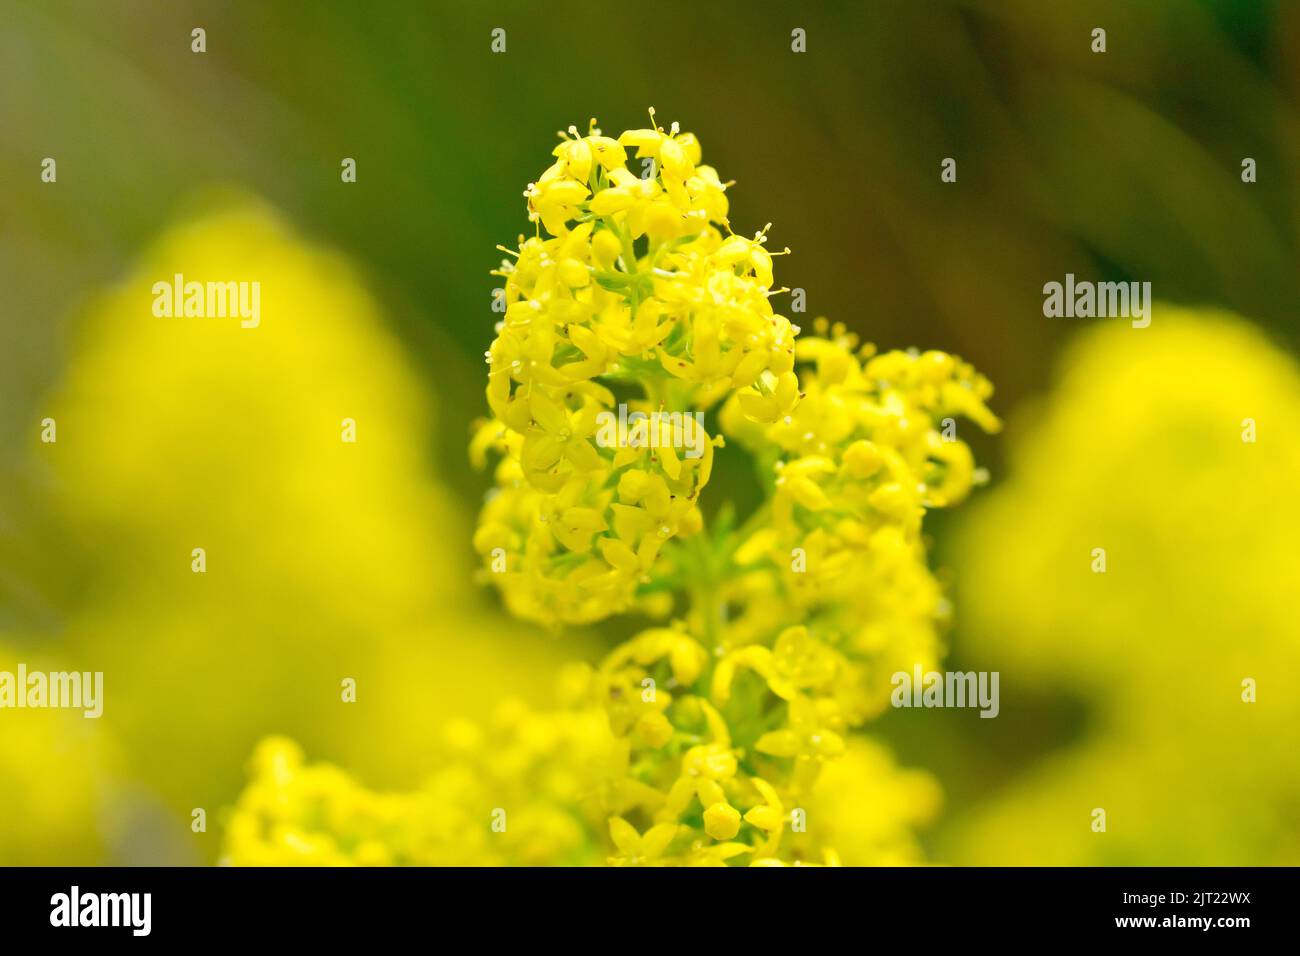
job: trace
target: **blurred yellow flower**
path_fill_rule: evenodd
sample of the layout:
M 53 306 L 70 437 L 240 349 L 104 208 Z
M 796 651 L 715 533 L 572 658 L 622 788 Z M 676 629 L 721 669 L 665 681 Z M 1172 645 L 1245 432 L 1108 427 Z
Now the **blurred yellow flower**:
M 86 719 L 80 709 L 16 709 L 9 705 L 0 714 L 0 866 L 99 865 L 109 860 L 110 846 L 121 830 L 113 815 L 123 797 L 115 749 L 99 719 Z M 33 670 L 47 663 L 17 649 L 17 645 L 0 643 L 0 672 L 15 674 L 20 661 Z
M 1016 436 L 1009 480 L 974 510 L 963 531 L 956 563 L 962 570 L 960 600 L 970 649 L 1002 672 L 1005 717 L 1015 720 L 1014 686 L 1069 693 L 1092 707 L 1084 739 L 1051 755 L 963 820 L 950 848 L 954 862 L 1029 864 L 1295 865 L 1300 858 L 1300 639 L 1293 601 L 1300 588 L 1296 543 L 1300 530 L 1300 446 L 1290 431 L 1300 416 L 1300 369 L 1236 316 L 1164 306 L 1158 321 L 1138 335 L 1112 324 L 1089 331 L 1069 351 L 1056 389 Z M 1106 811 L 1106 832 L 1092 831 L 1094 809 Z
M 429 470 L 430 398 L 347 261 L 296 236 L 277 215 L 253 201 L 222 197 L 164 234 L 119 283 L 90 304 L 72 339 L 65 374 L 42 410 L 58 422 L 58 443 L 31 443 L 24 524 L 0 543 L 7 574 L 41 599 L 54 635 L 23 635 L 71 668 L 103 670 L 107 689 L 101 731 L 119 741 L 132 795 L 148 806 L 160 799 L 169 813 L 148 812 L 138 862 L 215 860 L 217 811 L 237 794 L 248 750 L 271 729 L 328 751 L 372 779 L 410 786 L 437 741 L 439 717 L 486 714 L 500 693 L 544 698 L 559 654 L 482 607 L 467 568 L 469 522 Z M 260 324 L 243 329 L 237 320 L 154 316 L 152 286 L 179 273 L 196 281 L 260 282 Z M 28 768 L 34 779 L 62 777 L 54 751 Z M 209 833 L 191 831 L 192 809 L 207 808 Z M 20 818 L 0 814 L 0 832 L 22 830 Z M 356 681 L 356 703 L 343 703 L 343 680 Z M 196 547 L 204 549 L 205 572 L 192 571 Z
M 382 793 L 367 790 L 342 771 L 329 765 L 307 765 L 298 746 L 283 738 L 268 738 L 259 745 L 250 764 L 251 781 L 231 813 L 226 830 L 224 861 L 236 865 L 574 865 L 604 862 L 590 829 L 597 818 L 590 792 L 607 764 L 621 756 L 599 713 L 537 714 L 517 702 L 504 701 L 486 728 L 461 722 L 450 723 L 429 761 L 436 769 L 418 790 Z

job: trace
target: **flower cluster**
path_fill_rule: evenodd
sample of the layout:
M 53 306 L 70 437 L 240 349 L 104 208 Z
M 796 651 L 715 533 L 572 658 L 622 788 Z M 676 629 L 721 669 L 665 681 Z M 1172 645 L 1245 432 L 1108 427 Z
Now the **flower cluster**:
M 639 777 L 630 740 L 613 735 L 605 711 L 585 703 L 591 670 L 576 664 L 561 673 L 561 709 L 538 713 L 513 700 L 502 703 L 486 727 L 459 720 L 447 726 L 434 774 L 415 791 L 384 793 L 368 790 L 336 766 L 306 763 L 299 746 L 281 737 L 262 741 L 249 764 L 252 777 L 228 820 L 222 863 L 233 865 L 628 865 L 673 863 L 713 867 L 744 860 L 767 865 L 803 859 L 869 865 L 907 864 L 920 859 L 911 828 L 928 820 L 937 806 L 937 788 L 924 773 L 899 771 L 885 751 L 866 740 L 853 740 L 845 757 L 830 767 L 808 808 L 809 830 L 778 839 L 788 814 L 771 787 L 755 785 L 767 801 L 745 813 L 775 835 L 756 849 L 734 839 L 717 839 L 671 820 L 634 824 L 637 806 L 658 802 Z M 725 832 L 732 826 L 731 811 L 719 808 L 708 814 L 708 827 Z M 699 785 L 706 793 L 712 785 L 707 774 Z
M 462 862 L 526 859 L 506 848 L 531 841 L 532 823 L 509 840 L 487 843 L 487 801 L 517 795 L 530 814 L 544 814 L 550 862 L 606 859 L 612 864 L 763 864 L 801 862 L 899 862 L 916 857 L 910 830 L 936 803 L 929 779 L 898 771 L 884 753 L 849 733 L 886 705 L 890 674 L 936 662 L 946 602 L 927 566 L 921 521 L 926 509 L 956 504 L 979 478 L 969 448 L 955 433 L 959 417 L 992 431 L 999 424 L 985 404 L 992 387 L 966 364 L 941 352 L 875 352 L 843 329 L 819 319 L 810 337 L 773 309 L 772 260 L 762 231 L 751 240 L 730 232 L 725 187 L 692 134 L 654 127 L 605 138 L 594 126 L 586 137 L 570 128 L 547 171 L 525 193 L 539 235 L 522 240 L 503 267 L 502 319 L 488 354 L 490 419 L 478 425 L 470 456 L 481 465 L 496 454 L 495 486 L 482 511 L 475 539 L 485 570 L 516 617 L 556 624 L 591 623 L 634 609 L 658 619 L 593 667 L 567 671 L 560 711 L 531 715 L 476 757 L 460 752 L 438 775 L 482 792 L 420 796 L 374 807 L 323 768 L 267 773 L 264 798 L 244 808 L 240 859 L 282 860 L 304 820 L 343 819 L 347 827 L 321 826 L 328 851 L 358 862 L 362 844 L 399 860 L 444 860 L 442 851 L 396 852 L 385 821 L 401 820 L 401 846 L 438 828 L 423 815 L 466 821 Z M 640 411 L 709 415 L 711 438 L 698 458 L 678 454 L 671 441 L 610 443 L 597 440 L 599 423 L 618 403 Z M 716 454 L 730 442 L 751 454 L 764 503 L 740 524 L 729 507 L 700 510 Z M 870 804 L 846 804 L 817 786 L 827 765 Z M 333 795 L 326 812 L 306 813 L 299 800 L 318 798 L 314 774 Z M 643 177 L 628 169 L 628 149 L 642 162 Z
M 611 809 L 654 826 L 650 833 L 676 834 L 664 857 L 681 863 L 702 843 L 729 858 L 752 862 L 840 858 L 828 834 L 837 821 L 812 818 L 822 769 L 849 751 L 849 732 L 886 706 L 890 674 L 936 663 L 946 602 L 926 565 L 920 522 L 925 509 L 959 501 L 977 476 L 966 444 L 945 438 L 943 421 L 962 414 L 991 429 L 998 425 L 983 403 L 989 386 L 965 365 L 941 353 L 872 355 L 842 329 L 818 328 L 831 334 L 799 341 L 800 396 L 790 413 L 769 424 L 750 414 L 744 391 L 732 395 L 721 410 L 722 433 L 751 450 L 765 479 L 767 501 L 738 529 L 724 512 L 712 532 L 665 549 L 655 576 L 690 594 L 690 606 L 668 626 L 648 629 L 614 650 L 597 670 L 592 693 L 609 714 L 611 730 L 631 745 L 635 804 Z M 887 813 L 892 807 L 857 807 L 856 813 Z
M 731 644 L 770 643 L 777 622 L 799 622 L 808 626 L 779 632 L 775 645 L 827 675 L 826 688 L 834 687 L 840 716 L 852 725 L 882 708 L 890 674 L 938 661 L 938 629 L 949 608 L 927 566 L 921 529 L 924 510 L 959 503 L 982 474 L 975 469 L 970 447 L 956 436 L 957 419 L 964 416 L 990 432 L 1000 425 L 984 404 L 992 387 L 969 366 L 942 352 L 876 354 L 843 329 L 817 320 L 818 336 L 799 339 L 801 398 L 792 414 L 769 426 L 753 422 L 742 401 L 730 400 L 720 415 L 724 432 L 755 454 L 770 497 L 732 554 L 736 572 L 724 595 L 731 608 L 748 608 L 747 615 L 730 615 Z M 723 657 L 721 683 L 729 682 L 733 657 L 742 665 L 763 652 L 748 651 Z M 833 668 L 828 650 L 839 656 Z
M 471 450 L 478 463 L 492 447 L 501 452 L 496 493 L 484 510 L 474 542 L 514 614 L 534 621 L 588 623 L 629 609 L 666 541 L 701 530 L 698 500 L 712 469 L 714 444 L 709 441 L 700 457 L 683 457 L 670 439 L 602 448 L 595 440 L 599 416 L 624 398 L 634 411 L 680 414 L 709 409 L 734 394 L 755 419 L 773 423 L 793 409 L 799 395 L 794 366 L 796 328 L 771 307 L 772 261 L 762 234 L 750 239 L 728 232 L 725 187 L 714 168 L 701 164 L 699 141 L 675 128 L 630 130 L 616 140 L 593 132 L 567 138 L 555 149 L 556 160 L 526 192 L 529 214 L 550 234 L 521 240 L 513 260 L 502 263 L 504 315 L 487 357 L 490 367 L 487 399 L 494 417 L 481 425 Z M 642 178 L 627 168 L 629 148 L 646 165 Z
M 308 765 L 299 746 L 282 737 L 262 740 L 250 763 L 251 782 L 242 793 L 227 825 L 224 862 L 237 865 L 580 865 L 597 862 L 589 819 L 596 809 L 597 782 L 618 773 L 618 749 L 599 712 L 572 709 L 537 715 L 516 701 L 502 702 L 488 727 L 457 720 L 446 725 L 434 772 L 416 791 L 384 793 L 369 790 L 340 769 L 326 764 Z

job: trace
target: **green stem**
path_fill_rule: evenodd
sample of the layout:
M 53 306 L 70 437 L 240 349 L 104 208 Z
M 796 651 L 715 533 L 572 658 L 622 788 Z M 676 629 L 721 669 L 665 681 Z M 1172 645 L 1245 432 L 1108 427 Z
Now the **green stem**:
M 639 286 L 635 279 L 640 275 L 632 238 L 626 228 L 621 227 L 617 230 L 622 246 L 622 258 L 625 272 L 634 280 L 630 282 L 629 291 L 629 299 L 631 306 L 631 316 L 634 320 L 639 306 L 640 293 Z
M 707 531 L 703 529 L 691 540 L 692 557 L 689 590 L 692 616 L 699 619 L 702 632 L 700 637 L 710 654 L 718 644 L 722 620 L 722 607 L 718 597 L 719 578 L 716 558 L 717 550 Z

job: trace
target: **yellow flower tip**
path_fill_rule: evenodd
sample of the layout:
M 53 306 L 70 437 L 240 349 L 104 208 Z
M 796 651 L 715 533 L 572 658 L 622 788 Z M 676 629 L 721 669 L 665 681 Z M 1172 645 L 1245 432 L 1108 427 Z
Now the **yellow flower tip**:
M 783 825 L 783 819 L 778 810 L 769 806 L 757 806 L 747 811 L 744 817 L 745 821 L 762 830 L 769 832 L 779 830 Z
M 640 834 L 623 818 L 619 816 L 614 816 L 609 819 L 608 824 L 610 836 L 614 843 L 622 852 L 629 853 L 637 851 L 640 846 Z
M 861 479 L 868 478 L 880 468 L 883 458 L 880 451 L 871 441 L 864 439 L 859 439 L 848 446 L 844 451 L 842 460 L 845 468 L 853 477 Z
M 645 746 L 652 748 L 662 747 L 672 739 L 674 729 L 670 721 L 660 711 L 653 711 L 642 714 L 638 719 L 636 725 L 636 734 Z
M 738 810 L 723 801 L 713 804 L 704 811 L 703 818 L 705 831 L 712 839 L 720 841 L 728 841 L 734 838 L 739 831 L 741 816 Z
M 306 758 L 299 744 L 288 738 L 281 736 L 272 736 L 264 739 L 258 743 L 249 762 L 250 773 L 254 776 L 282 777 L 298 769 Z

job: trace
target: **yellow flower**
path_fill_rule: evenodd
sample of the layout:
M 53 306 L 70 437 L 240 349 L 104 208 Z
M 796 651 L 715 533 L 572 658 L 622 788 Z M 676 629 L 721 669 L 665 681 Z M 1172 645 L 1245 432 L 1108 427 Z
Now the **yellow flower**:
M 496 530 L 477 541 L 485 565 L 517 614 L 552 624 L 588 622 L 632 607 L 641 575 L 651 570 L 662 544 L 699 526 L 696 503 L 712 468 L 713 443 L 706 438 L 703 456 L 694 457 L 658 440 L 652 449 L 592 445 L 598 416 L 615 411 L 615 383 L 638 383 L 648 406 L 688 417 L 735 393 L 765 422 L 791 409 L 798 397 L 798 381 L 793 371 L 795 329 L 771 307 L 772 263 L 761 233 L 753 240 L 729 233 L 722 185 L 710 168 L 699 166 L 700 145 L 693 135 L 657 129 L 625 132 L 616 142 L 594 129 L 585 138 L 572 129 L 555 152 L 556 160 L 527 190 L 529 215 L 551 236 L 523 239 L 500 273 L 505 280 L 505 314 L 489 352 L 488 403 L 496 421 L 481 426 L 472 451 L 478 462 L 493 448 L 516 466 L 497 469 L 498 488 L 511 500 L 486 510 L 482 522 Z M 640 178 L 626 167 L 625 145 L 655 163 L 656 175 Z M 505 509 L 560 517 L 561 523 L 499 521 Z M 609 544 L 592 545 L 593 535 L 614 528 Z M 604 493 L 611 482 L 618 488 L 617 501 Z M 522 487 L 540 494 L 518 501 Z
M 706 834 L 716 840 L 723 841 L 729 841 L 736 836 L 740 829 L 741 817 L 739 812 L 724 801 L 719 801 L 712 804 L 704 811 L 703 822 Z
M 1082 737 L 1066 741 L 961 819 L 946 850 L 949 860 L 1013 865 L 1295 865 L 1300 863 L 1300 833 L 1293 823 L 1300 798 L 1300 643 L 1297 639 L 1295 595 L 1300 592 L 1300 497 L 1296 493 L 1300 451 L 1291 424 L 1300 419 L 1300 367 L 1260 332 L 1233 314 L 1161 305 L 1151 327 L 1140 332 L 1101 323 L 1080 336 L 1064 357 L 1057 381 L 1034 417 L 1016 428 L 1007 480 L 975 508 L 957 540 L 966 631 L 972 652 L 1088 707 Z M 1107 812 L 1107 832 L 1093 832 L 1094 808 Z
M 645 834 L 640 834 L 623 817 L 613 816 L 609 822 L 610 835 L 619 853 L 609 859 L 612 865 L 654 865 L 660 861 L 664 852 L 679 832 L 679 827 L 674 824 L 659 824 L 650 828 Z
M 947 606 L 927 564 L 921 520 L 928 509 L 958 502 L 978 478 L 968 452 L 944 419 L 964 416 L 989 429 L 999 424 L 984 404 L 992 387 L 966 364 L 941 352 L 876 354 L 843 329 L 820 320 L 808 337 L 773 308 L 773 265 L 763 229 L 751 239 L 731 232 L 723 185 L 691 134 L 656 126 L 607 139 L 594 126 L 585 138 L 571 129 L 527 197 L 539 234 L 522 240 L 503 266 L 506 310 L 488 354 L 487 420 L 470 443 L 472 460 L 498 459 L 474 540 L 484 571 L 514 615 L 559 627 L 637 610 L 660 621 L 619 645 L 595 668 L 566 671 L 561 709 L 516 720 L 500 745 L 516 762 L 495 781 L 506 794 L 532 779 L 539 754 L 518 755 L 518 741 L 544 739 L 551 773 L 567 784 L 538 790 L 526 804 L 553 821 L 546 835 L 580 825 L 583 836 L 557 842 L 561 853 L 600 846 L 613 864 L 707 865 L 840 862 L 825 835 L 853 831 L 819 819 L 804 827 L 823 769 L 853 754 L 849 735 L 888 703 L 890 674 L 936 660 Z M 716 455 L 734 447 L 750 451 L 758 464 L 766 502 L 738 528 L 726 511 L 708 528 L 699 507 Z M 608 440 L 609 416 L 631 412 L 709 416 L 711 437 L 696 454 L 672 445 L 668 429 L 649 427 L 645 444 Z M 922 817 L 883 798 L 880 803 L 828 811 L 864 814 L 901 849 Z M 875 792 L 892 798 L 897 771 L 884 756 L 873 766 Z M 494 860 L 516 846 L 511 838 L 456 846 Z M 627 167 L 627 149 L 652 162 L 644 179 Z M 591 733 L 585 763 L 570 737 L 576 725 Z M 464 755 L 469 765 L 501 763 L 490 749 Z M 367 828 L 367 854 L 394 846 Z M 422 819 L 418 805 L 404 804 L 397 815 Z
M 6 519 L 20 522 L 0 534 L 0 563 L 10 577 L 5 593 L 45 595 L 43 634 L 12 634 L 13 647 L 39 647 L 60 667 L 104 671 L 107 700 L 103 721 L 77 719 L 66 742 L 63 722 L 32 720 L 59 715 L 0 712 L 0 749 L 31 763 L 32 788 L 0 771 L 0 858 L 31 860 L 29 840 L 48 840 L 47 862 L 210 862 L 217 856 L 217 809 L 240 784 L 248 743 L 272 728 L 311 729 L 333 757 L 368 777 L 407 774 L 411 753 L 424 753 L 443 718 L 486 711 L 484 684 L 498 693 L 546 694 L 535 678 L 577 652 L 520 639 L 521 626 L 484 610 L 461 552 L 472 526 L 413 435 L 432 433 L 437 419 L 427 384 L 416 374 L 378 304 L 343 255 L 299 234 L 274 210 L 246 197 L 221 195 L 188 205 L 193 214 L 165 229 L 69 323 L 65 362 L 40 408 L 59 424 L 58 444 L 23 443 L 18 464 L 0 476 Z M 242 329 L 237 318 L 159 318 L 152 313 L 153 283 L 181 272 L 187 280 L 260 282 L 260 325 Z M 121 813 L 94 812 L 107 787 L 93 779 L 99 762 L 117 764 Z M 339 704 L 340 680 L 357 678 L 360 706 Z M 6 621 L 31 618 L 37 606 L 12 607 L 3 601 Z M 116 819 L 132 820 L 132 840 L 104 831 Z M 190 829 L 195 807 L 207 807 L 208 832 Z M 192 572 L 195 547 L 205 549 L 207 573 Z M 304 692 L 263 693 L 261 688 L 292 686 Z
M 789 702 L 789 725 L 783 729 L 766 733 L 755 743 L 755 748 L 761 752 L 781 757 L 797 757 L 803 759 L 823 759 L 840 755 L 844 748 L 843 739 L 831 729 L 822 724 L 816 706 L 812 700 L 803 696 L 797 696 Z
M 126 798 L 119 749 L 107 736 L 108 720 L 87 720 L 80 710 L 6 708 L 0 711 L 0 850 L 0 866 L 39 866 L 51 864 L 101 865 L 109 859 L 107 847 L 120 838 L 103 806 Z M 32 672 L 66 667 L 29 653 L 5 637 L 0 643 L 0 672 L 15 675 L 21 662 Z

